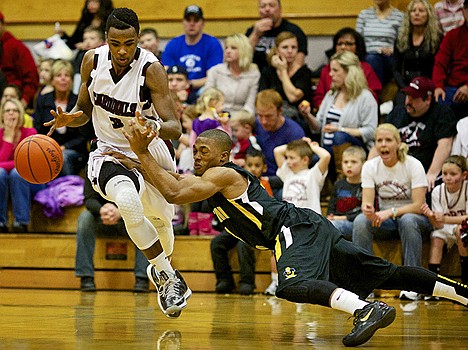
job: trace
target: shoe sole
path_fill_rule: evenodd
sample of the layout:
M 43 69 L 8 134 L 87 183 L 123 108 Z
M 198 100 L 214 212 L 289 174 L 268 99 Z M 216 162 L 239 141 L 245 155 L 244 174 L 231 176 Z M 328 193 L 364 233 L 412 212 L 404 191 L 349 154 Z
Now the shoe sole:
M 184 297 L 183 302 L 178 305 L 175 305 L 166 309 L 165 310 L 161 304 L 161 303 L 158 290 L 158 287 L 152 276 L 152 265 L 148 265 L 147 270 L 147 274 L 149 279 L 153 284 L 156 288 L 156 290 L 158 293 L 158 304 L 161 310 L 166 317 L 171 318 L 175 318 L 179 317 L 182 310 L 184 308 L 187 306 L 187 300 L 191 297 L 192 293 L 192 291 L 187 286 L 187 289 L 183 297 Z
M 367 342 L 375 333 L 379 329 L 388 327 L 396 318 L 396 308 L 391 307 L 388 312 L 384 315 L 380 321 L 376 323 L 371 327 L 367 328 L 362 334 L 360 338 L 355 340 L 354 342 L 348 343 L 342 342 L 347 347 L 353 347 L 361 345 Z

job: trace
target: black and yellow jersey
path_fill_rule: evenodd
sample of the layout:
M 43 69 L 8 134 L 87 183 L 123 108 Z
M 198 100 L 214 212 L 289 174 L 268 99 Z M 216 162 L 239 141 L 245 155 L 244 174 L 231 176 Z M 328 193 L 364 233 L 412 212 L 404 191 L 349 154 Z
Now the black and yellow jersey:
M 234 199 L 227 199 L 219 192 L 207 200 L 218 219 L 227 232 L 248 244 L 258 249 L 274 249 L 277 237 L 285 223 L 289 224 L 309 221 L 309 215 L 290 203 L 272 198 L 266 191 L 256 177 L 244 169 L 230 162 L 222 166 L 232 168 L 248 179 L 248 188 L 242 195 Z

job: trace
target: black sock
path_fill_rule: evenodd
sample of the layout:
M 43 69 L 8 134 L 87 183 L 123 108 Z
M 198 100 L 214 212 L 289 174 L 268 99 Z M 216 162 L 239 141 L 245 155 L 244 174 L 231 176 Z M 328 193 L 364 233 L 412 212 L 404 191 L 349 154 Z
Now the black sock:
M 429 263 L 428 268 L 431 271 L 438 274 L 440 273 L 440 263 L 438 264 L 433 264 Z
M 468 257 L 464 256 L 460 256 L 461 272 L 461 279 L 463 284 L 468 284 Z

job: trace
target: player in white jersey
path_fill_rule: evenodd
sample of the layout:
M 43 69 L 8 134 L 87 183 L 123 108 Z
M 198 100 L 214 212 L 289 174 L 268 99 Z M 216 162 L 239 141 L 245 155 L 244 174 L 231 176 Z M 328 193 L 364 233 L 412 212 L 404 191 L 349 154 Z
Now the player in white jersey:
M 137 160 L 122 132 L 128 128 L 128 122 L 136 116 L 142 115 L 147 118 L 147 123 L 158 133 L 158 137 L 150 145 L 151 153 L 167 170 L 175 171 L 175 165 L 172 146 L 168 140 L 178 139 L 181 134 L 181 125 L 177 117 L 174 103 L 169 93 L 167 76 L 163 67 L 154 55 L 138 47 L 140 26 L 136 12 L 126 8 L 117 8 L 108 17 L 106 28 L 107 45 L 88 51 L 84 57 L 81 69 L 81 84 L 77 104 L 70 113 L 64 113 L 60 107 L 56 112 L 51 111 L 55 119 L 44 124 L 51 127 L 50 133 L 57 128 L 64 126 L 78 127 L 88 122 L 91 117 L 98 140 L 97 149 L 90 154 L 88 165 L 88 176 L 95 189 L 105 198 L 117 204 L 131 239 L 149 260 L 148 277 L 155 285 L 159 293 L 158 304 L 167 317 L 178 317 L 191 293 L 179 272 L 173 269 L 168 259 L 173 249 L 174 235 L 172 227 L 173 206 L 167 202 L 157 189 L 143 179 L 145 175 L 135 170 L 129 171 L 107 152 L 116 151 Z

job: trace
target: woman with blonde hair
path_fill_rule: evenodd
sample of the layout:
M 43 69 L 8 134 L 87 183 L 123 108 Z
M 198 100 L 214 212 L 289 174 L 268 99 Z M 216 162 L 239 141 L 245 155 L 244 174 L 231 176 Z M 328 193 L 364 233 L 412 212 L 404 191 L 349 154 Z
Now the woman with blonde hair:
M 315 132 L 321 132 L 322 146 L 332 155 L 334 162 L 331 161 L 330 172 L 333 181 L 335 176 L 335 169 L 338 176 L 341 172 L 341 156 L 343 151 L 352 144 L 368 150 L 373 146 L 374 132 L 378 122 L 378 107 L 375 98 L 368 88 L 367 83 L 359 58 L 353 52 L 343 51 L 332 56 L 330 63 L 330 75 L 332 79 L 332 85 L 330 90 L 325 96 L 316 117 L 311 114 L 309 106 L 301 106 L 301 112 L 305 117 L 311 129 Z
M 288 31 L 280 33 L 275 40 L 275 47 L 271 49 L 267 57 L 269 66 L 263 70 L 259 84 L 259 91 L 273 89 L 279 93 L 283 100 L 283 115 L 292 119 L 299 123 L 306 132 L 310 132 L 304 119 L 299 112 L 298 109 L 301 102 L 310 104 L 312 97 L 312 73 L 305 63 L 302 67 L 296 58 L 298 55 L 298 40 L 295 34 Z
M 205 84 L 205 88 L 209 88 L 213 87 L 222 91 L 225 97 L 225 107 L 227 111 L 232 112 L 238 111 L 244 109 L 254 114 L 255 108 L 255 98 L 258 88 L 258 82 L 260 77 L 260 73 L 256 64 L 252 63 L 253 55 L 253 50 L 246 36 L 238 33 L 227 37 L 225 41 L 224 58 L 224 62 L 212 67 L 207 74 L 207 80 Z
M 409 4 L 399 31 L 399 35 L 394 52 L 394 60 L 393 73 L 395 81 L 400 89 L 395 99 L 395 105 L 400 105 L 404 103 L 404 93 L 402 89 L 408 86 L 412 79 L 418 76 L 432 77 L 435 55 L 438 50 L 442 35 L 439 31 L 433 7 L 427 0 L 412 0 Z
M 7 214 L 8 210 L 9 196 L 13 207 L 14 223 L 13 221 L 12 231 L 18 233 L 27 232 L 27 227 L 30 221 L 30 205 L 33 194 L 44 187 L 44 185 L 34 185 L 21 178 L 15 167 L 14 160 L 14 153 L 17 146 L 23 139 L 37 133 L 33 127 L 27 128 L 23 126 L 24 122 L 24 107 L 20 100 L 14 98 L 10 98 L 3 101 L 0 107 L 0 193 L 2 197 L 0 200 L 0 232 L 4 233 L 9 231 Z
M 39 94 L 36 101 L 36 106 L 34 116 L 34 126 L 40 135 L 49 133 L 49 127 L 43 125 L 44 123 L 52 120 L 51 110 L 56 111 L 59 106 L 65 112 L 70 112 L 77 102 L 77 96 L 72 92 L 73 82 L 73 66 L 69 61 L 59 60 L 52 65 L 52 71 L 51 84 L 54 90 L 43 95 Z M 85 138 L 78 128 L 71 128 L 65 126 L 54 131 L 51 136 L 61 147 L 64 158 L 64 164 L 62 170 L 61 175 L 78 175 L 81 170 L 85 165 L 88 157 L 87 142 Z
M 386 123 L 378 126 L 375 133 L 375 145 L 378 156 L 367 161 L 363 166 L 361 175 L 362 183 L 362 213 L 357 216 L 353 225 L 353 242 L 363 248 L 369 253 L 373 254 L 372 239 L 381 239 L 400 238 L 402 242 L 403 265 L 422 267 L 422 244 L 424 237 L 429 237 L 432 227 L 427 217 L 422 214 L 422 209 L 427 189 L 427 181 L 424 168 L 419 160 L 407 154 L 408 146 L 402 142 L 397 128 L 391 124 Z M 418 293 L 402 291 L 399 298 L 418 300 Z M 378 208 L 374 206 L 377 198 Z

